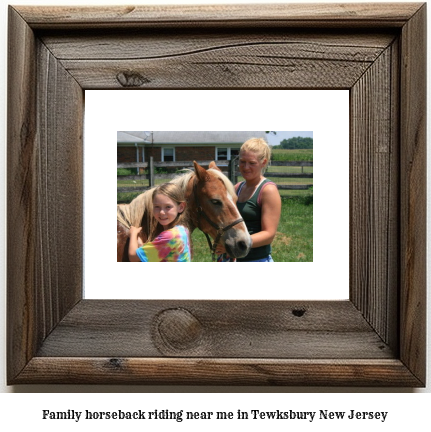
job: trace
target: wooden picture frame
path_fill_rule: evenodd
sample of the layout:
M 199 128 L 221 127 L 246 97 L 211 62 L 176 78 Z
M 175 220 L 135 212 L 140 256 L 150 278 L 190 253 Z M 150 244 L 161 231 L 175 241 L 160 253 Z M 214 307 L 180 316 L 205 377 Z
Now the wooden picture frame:
M 425 385 L 426 259 L 426 154 L 426 3 L 359 3 L 355 4 L 303 4 L 154 7 L 9 7 L 7 162 L 8 166 L 7 217 L 7 384 L 36 383 L 76 383 L 147 384 L 385 386 L 421 387 Z M 350 89 L 350 299 L 346 301 L 216 301 L 182 300 L 138 301 L 86 300 L 82 298 L 83 262 L 83 117 L 85 89 L 231 89 L 235 88 Z M 322 290 L 330 281 L 330 275 L 322 275 Z

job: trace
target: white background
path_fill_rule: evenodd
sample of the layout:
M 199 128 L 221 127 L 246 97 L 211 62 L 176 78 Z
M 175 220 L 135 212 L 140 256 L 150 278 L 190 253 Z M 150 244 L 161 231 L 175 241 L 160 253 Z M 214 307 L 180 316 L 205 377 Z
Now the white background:
M 347 299 L 349 294 L 349 92 L 345 90 L 334 91 L 240 90 L 219 91 L 203 90 L 181 91 L 90 91 L 86 91 L 85 138 L 85 297 L 110 299 L 127 298 L 166 299 L 260 299 L 318 300 Z M 179 265 L 174 263 L 116 263 L 116 237 L 113 232 L 116 197 L 116 179 L 115 168 L 117 156 L 116 130 L 312 130 L 314 140 L 313 188 L 314 212 L 313 236 L 314 262 L 288 263 L 278 262 L 268 268 L 251 263 L 225 264 L 221 267 L 215 263 L 192 263 Z M 94 181 L 95 171 L 97 178 L 103 181 Z
M 1 287 L 0 306 L 2 313 L 0 336 L 0 392 L 0 424 L 3 430 L 24 427 L 34 430 L 79 430 L 94 430 L 95 425 L 109 430 L 127 426 L 127 430 L 160 430 L 160 424 L 132 424 L 112 422 L 96 423 L 42 422 L 41 409 L 61 410 L 74 409 L 80 410 L 113 409 L 154 409 L 223 410 L 278 409 L 294 409 L 306 411 L 317 409 L 344 410 L 390 410 L 390 416 L 385 423 L 356 421 L 351 423 L 340 422 L 318 423 L 247 423 L 249 430 L 260 430 L 264 427 L 284 431 L 289 428 L 322 430 L 360 430 L 393 430 L 397 427 L 402 428 L 420 427 L 426 430 L 430 423 L 429 415 L 431 384 L 425 389 L 339 388 L 295 388 L 251 387 L 241 388 L 229 386 L 220 388 L 200 387 L 109 386 L 47 385 L 19 386 L 6 387 L 5 379 L 5 265 L 4 260 L 0 269 L 2 283 Z M 1 72 L 0 100 L 4 101 L 0 106 L 1 145 L 5 148 L 6 41 L 7 23 L 7 5 L 1 2 Z M 121 1 L 90 1 L 57 0 L 53 1 L 15 0 L 14 4 L 49 4 L 62 5 L 117 4 Z M 191 424 L 187 423 L 167 423 L 172 430 L 176 427 L 215 430 L 220 428 L 238 430 L 238 423 L 221 424 L 212 422 L 206 426 L 202 423 Z M 1 188 L 0 204 L 3 221 L 5 212 L 5 188 Z M 149 2 L 135 0 L 135 4 L 173 3 L 173 1 L 154 0 Z M 217 0 L 183 1 L 183 3 L 223 3 Z M 5 244 L 5 226 L 3 222 L 0 232 L 1 241 Z M 0 156 L 1 167 L 5 173 L 5 157 L 3 151 Z M 256 1 L 248 0 L 244 2 L 232 0 L 232 3 L 251 3 Z M 428 366 L 428 383 L 431 383 L 431 375 Z M 112 393 L 95 395 L 91 392 Z M 428 298 L 428 312 L 431 307 Z M 120 396 L 113 393 L 123 392 Z M 428 323 L 428 335 L 431 329 Z M 414 395 L 409 393 L 423 393 Z

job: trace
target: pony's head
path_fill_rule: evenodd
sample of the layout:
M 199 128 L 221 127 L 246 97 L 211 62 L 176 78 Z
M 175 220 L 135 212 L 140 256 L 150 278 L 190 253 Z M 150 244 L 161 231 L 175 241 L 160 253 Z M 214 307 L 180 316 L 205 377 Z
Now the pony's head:
M 218 238 L 220 242 L 225 248 L 229 256 L 236 258 L 240 258 L 246 256 L 249 252 L 251 245 L 251 238 L 238 210 L 236 206 L 237 197 L 233 185 L 221 171 L 214 162 L 210 162 L 208 171 L 195 162 L 194 164 L 196 179 L 193 183 L 193 190 L 189 191 L 195 195 L 194 200 L 189 198 L 188 202 L 196 204 L 197 211 L 190 210 L 195 219 L 196 225 L 203 231 L 207 233 L 214 239 Z

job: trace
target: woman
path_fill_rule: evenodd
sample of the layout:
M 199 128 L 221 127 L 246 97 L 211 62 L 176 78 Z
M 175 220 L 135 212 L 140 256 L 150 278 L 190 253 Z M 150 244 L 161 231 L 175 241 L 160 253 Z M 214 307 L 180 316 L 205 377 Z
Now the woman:
M 281 212 L 281 199 L 276 185 L 264 177 L 264 173 L 269 163 L 271 154 L 270 148 L 264 139 L 256 138 L 252 138 L 244 143 L 240 149 L 239 158 L 239 169 L 244 181 L 235 186 L 238 197 L 237 206 L 241 215 L 245 222 L 252 239 L 252 249 L 246 257 L 236 260 L 239 262 L 273 262 L 271 255 L 271 244 L 276 234 Z M 218 252 L 223 252 L 219 248 Z

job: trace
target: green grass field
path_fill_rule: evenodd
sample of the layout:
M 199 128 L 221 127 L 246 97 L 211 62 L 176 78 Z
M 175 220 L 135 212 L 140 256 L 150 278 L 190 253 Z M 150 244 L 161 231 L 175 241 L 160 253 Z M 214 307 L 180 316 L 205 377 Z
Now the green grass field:
M 275 262 L 313 262 L 313 203 L 302 198 L 283 198 L 281 217 L 276 236 L 272 244 L 272 256 Z M 205 235 L 199 230 L 195 230 L 192 235 L 193 249 L 193 262 L 210 262 L 212 258 L 210 253 L 208 244 Z
M 272 160 L 277 161 L 313 161 L 313 149 L 300 149 L 292 150 L 280 149 L 272 150 Z

